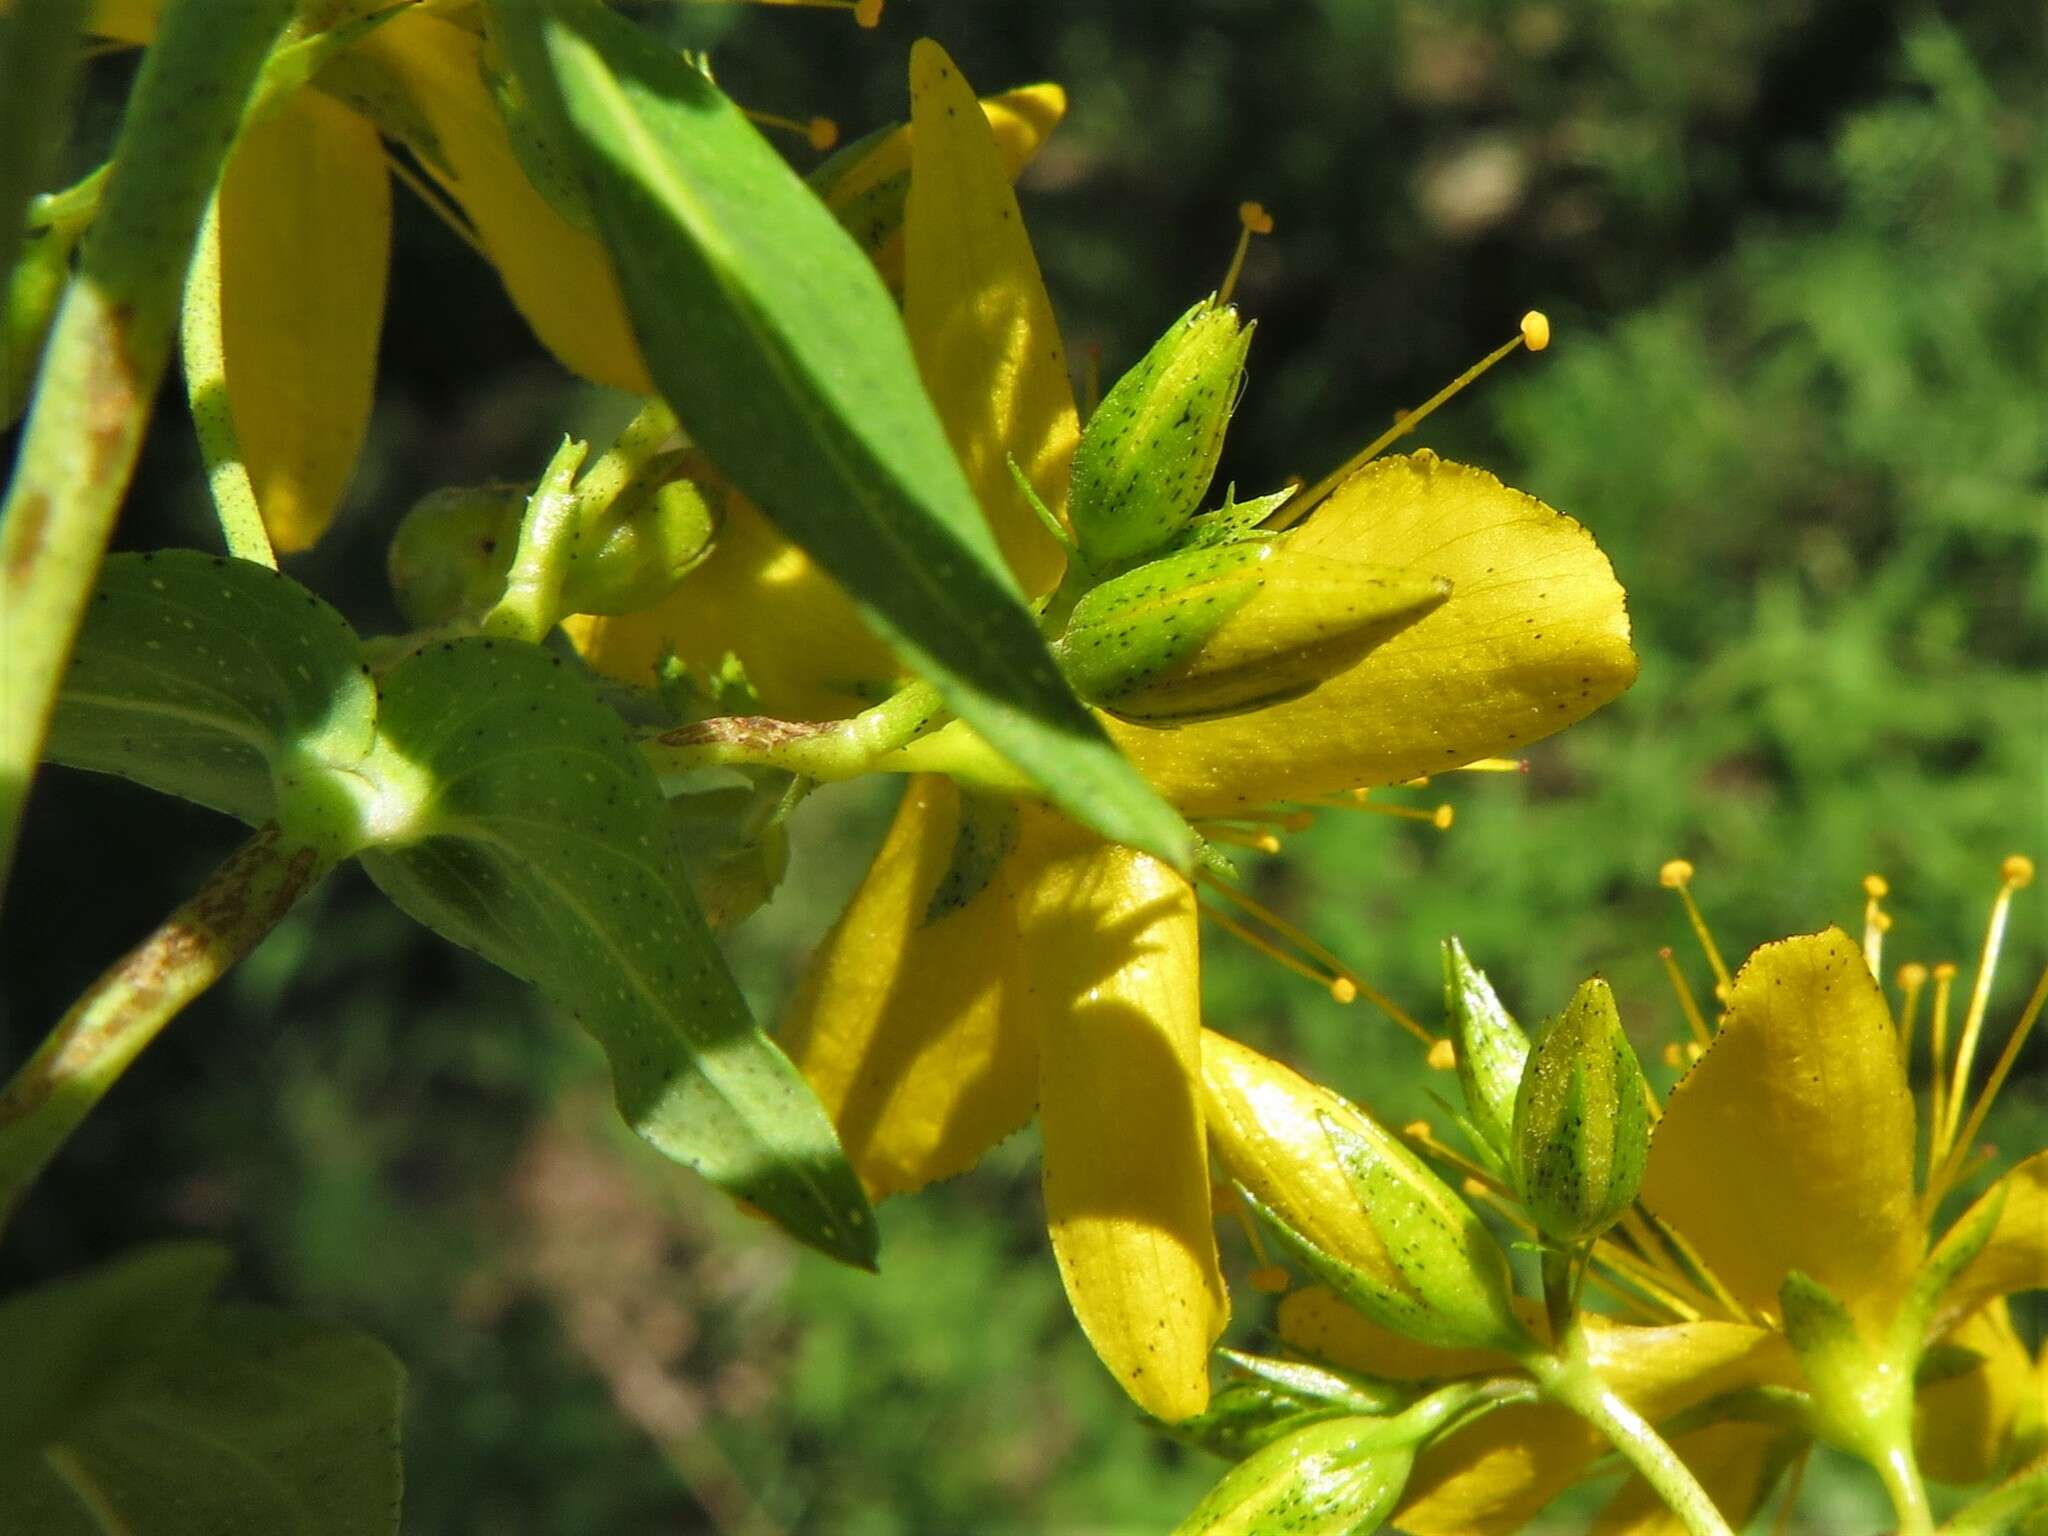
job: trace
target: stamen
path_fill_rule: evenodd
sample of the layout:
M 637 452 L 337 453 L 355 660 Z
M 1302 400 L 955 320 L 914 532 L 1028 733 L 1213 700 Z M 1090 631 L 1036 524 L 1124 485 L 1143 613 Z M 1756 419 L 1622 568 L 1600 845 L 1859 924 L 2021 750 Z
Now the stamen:
M 1447 803 L 1428 808 L 1392 805 L 1370 800 L 1370 789 L 1360 788 L 1339 796 L 1308 797 L 1303 803 L 1326 809 L 1353 810 L 1431 825 L 1438 830 L 1449 830 L 1455 822 L 1455 807 Z M 1417 782 L 1426 784 L 1426 779 Z
M 1701 1313 L 1670 1292 L 1651 1268 L 1609 1238 L 1597 1239 L 1592 1249 L 1592 1261 L 1606 1271 L 1597 1278 L 1613 1292 L 1618 1282 L 1649 1298 L 1671 1316 L 1687 1322 L 1699 1320 Z M 1468 1198 L 1490 1207 L 1513 1228 L 1533 1238 L 1537 1230 L 1519 1205 L 1478 1178 L 1465 1178 L 1460 1189 Z
M 2022 855 L 2010 855 L 2001 863 L 2001 885 L 1994 902 L 1979 960 L 1952 1078 L 1945 1131 L 1951 1145 L 1962 1114 L 1962 1102 L 1972 1070 L 2014 893 L 2031 883 L 2035 871 L 2031 860 Z
M 1207 901 L 1200 904 L 1218 923 L 1288 969 L 1326 987 L 1338 1002 L 1347 1004 L 1362 996 L 1395 1023 L 1427 1046 L 1434 1044 L 1435 1038 L 1387 996 L 1363 980 L 1326 947 L 1239 888 L 1203 870 L 1196 871 L 1198 883 L 1226 898 L 1271 932 L 1272 937 L 1254 932 L 1249 926 Z
M 1756 1315 L 1739 1301 L 1691 1243 L 1674 1226 L 1651 1213 L 1645 1214 L 1661 1239 L 1691 1271 L 1707 1295 L 1733 1319 L 1746 1322 L 1757 1322 Z
M 1862 885 L 1866 896 L 1863 945 L 1866 961 L 1874 981 L 1882 982 L 1881 961 L 1883 934 L 1891 927 L 1891 918 L 1882 910 L 1881 901 L 1889 892 L 1888 882 L 1879 874 L 1873 873 L 1865 876 Z
M 1927 966 L 1918 962 L 1909 962 L 1898 969 L 1897 980 L 1903 992 L 1900 1025 L 1900 1061 L 1910 1069 L 1911 1057 L 1920 999 L 1929 974 Z
M 813 150 L 822 152 L 832 149 L 838 142 L 839 130 L 835 121 L 827 117 L 815 116 L 803 121 L 779 114 L 743 108 L 745 116 L 757 125 L 774 128 L 795 134 L 806 139 Z M 793 3 L 793 0 L 770 0 L 770 3 Z
M 1456 1048 L 1449 1038 L 1440 1038 L 1433 1042 L 1425 1058 L 1426 1064 L 1430 1069 L 1438 1071 L 1454 1071 L 1457 1064 Z
M 1468 1185 L 1476 1184 L 1498 1194 L 1505 1194 L 1505 1186 L 1485 1168 L 1438 1139 L 1428 1121 L 1418 1120 L 1401 1127 L 1401 1135 L 1425 1155 L 1459 1172 Z
M 1362 466 L 1412 430 L 1506 356 L 1518 349 L 1541 350 L 1549 341 L 1548 321 L 1538 312 L 1531 311 L 1516 336 L 1475 363 L 1414 411 L 1397 411 L 1393 424 L 1364 448 L 1320 480 L 1279 507 L 1263 526 L 1281 530 L 1300 520 Z
M 1495 757 L 1476 760 L 1452 771 L 1464 772 L 1525 773 L 1529 772 L 1529 762 L 1525 759 Z
M 1669 946 L 1663 946 L 1657 952 L 1693 1036 L 1693 1043 L 1703 1050 L 1712 1037 L 1702 1011 L 1689 985 L 1676 961 L 1673 949 Z M 1697 1060 L 1697 1052 L 1690 1059 Z
M 1952 961 L 1935 964 L 1932 970 L 1935 988 L 1930 1025 L 1931 1074 L 1927 1160 L 1928 1186 L 1932 1186 L 1935 1172 L 1945 1151 L 1940 1132 L 1945 1121 L 1947 1090 L 1945 1083 L 1949 1009 L 1953 981 L 1958 969 Z
M 1688 860 L 1674 859 L 1663 864 L 1659 873 L 1660 884 L 1677 892 L 1700 945 L 1716 978 L 1715 996 L 1725 1005 L 1732 990 L 1732 979 L 1702 915 L 1689 890 L 1689 885 L 1694 873 L 1694 867 Z
M 2019 1020 L 1995 1064 L 1939 1177 L 1930 1183 L 1928 1198 L 1930 1206 L 1965 1176 L 1962 1161 L 1981 1130 L 1992 1105 L 2003 1086 L 2048 1000 L 2048 968 L 2044 970 Z
M 1216 302 L 1218 306 L 1228 305 L 1231 301 L 1247 254 L 1251 237 L 1255 234 L 1263 235 L 1270 234 L 1274 227 L 1273 219 L 1261 204 L 1250 201 L 1240 204 L 1238 211 L 1241 226 L 1236 248 L 1224 279 L 1218 290 Z
M 1247 848 L 1267 854 L 1276 854 L 1281 851 L 1281 842 L 1278 836 L 1269 831 L 1254 831 L 1219 822 L 1202 821 L 1197 828 L 1209 840 Z

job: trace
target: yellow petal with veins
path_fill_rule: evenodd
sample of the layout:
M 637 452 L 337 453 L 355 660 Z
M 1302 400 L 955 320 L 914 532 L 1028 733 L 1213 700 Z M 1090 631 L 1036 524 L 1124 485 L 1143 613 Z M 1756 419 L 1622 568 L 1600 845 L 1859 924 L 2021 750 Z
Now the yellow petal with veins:
M 737 655 L 768 713 L 787 719 L 833 719 L 854 713 L 880 697 L 900 669 L 885 646 L 867 629 L 845 592 L 745 499 L 695 470 L 691 472 L 720 511 L 713 553 L 667 597 L 649 609 L 619 617 L 575 619 L 566 627 L 588 662 L 604 674 L 641 687 L 649 685 L 666 650 L 705 668 L 716 668 L 728 652 Z
M 1780 1428 L 1758 1423 L 1724 1422 L 1671 1438 L 1671 1446 L 1734 1530 L 1742 1530 L 1760 1505 L 1797 1441 Z M 1688 1527 L 1639 1476 L 1632 1476 L 1598 1515 L 1592 1536 L 1685 1536 Z
M 1039 905 L 1049 864 L 1070 854 L 1080 833 L 1051 814 L 1020 807 L 1015 842 L 986 884 L 957 906 L 934 917 L 934 895 L 953 863 L 961 811 L 959 793 L 948 779 L 915 776 L 880 853 L 840 921 L 821 945 L 782 1020 L 778 1038 L 832 1115 L 848 1158 L 872 1194 L 879 1198 L 962 1172 L 1029 1119 L 1037 1097 L 1042 950 Z
M 1403 1503 L 1389 1523 L 1414 1536 L 1484 1536 L 1521 1530 L 1608 1448 L 1601 1434 L 1562 1408 L 1546 1404 L 1508 1406 L 1433 1447 L 1418 1459 Z M 1796 1381 L 1796 1367 L 1780 1336 L 1766 1330 L 1723 1321 L 1636 1328 L 1589 1316 L 1585 1319 L 1591 1363 L 1612 1389 L 1653 1422 L 1741 1385 Z
M 359 45 L 359 53 L 390 71 L 435 136 L 434 152 L 420 161 L 461 207 L 517 306 L 541 341 L 571 370 L 600 384 L 643 395 L 654 391 L 628 322 L 611 260 L 598 241 L 569 224 L 528 180 L 482 73 L 482 38 L 470 31 L 416 10 L 378 28 Z
M 1254 712 L 1166 731 L 1112 723 L 1110 732 L 1145 774 L 1185 813 L 1220 813 L 1255 803 L 1389 783 L 1519 749 L 1582 718 L 1624 690 L 1637 673 L 1622 592 L 1607 560 L 1584 527 L 1478 469 L 1440 460 L 1427 452 L 1373 461 L 1344 483 L 1290 538 L 1293 549 L 1450 580 L 1452 593 L 1441 607 L 1302 698 Z
M 2002 1299 L 1978 1311 L 1940 1342 L 1977 1353 L 1982 1357 L 1972 1368 L 1920 1388 L 1915 1395 L 1915 1450 L 1924 1474 L 1939 1481 L 1958 1484 L 1982 1482 L 2005 1465 L 2015 1434 L 2035 1427 L 2048 1406 L 2039 1399 L 2033 1359 L 2016 1332 Z
M 1949 1286 L 1939 1303 L 1943 1316 L 1961 1316 L 1992 1298 L 2020 1291 L 2048 1288 L 2048 1151 L 2038 1152 L 2010 1170 L 1970 1208 L 1972 1213 L 2003 1192 L 2004 1204 L 1987 1245 Z
M 1776 1315 L 1780 1284 L 1795 1267 L 1831 1288 L 1857 1318 L 1868 1338 L 1879 1339 L 1924 1252 L 1913 1181 L 1914 1113 L 1890 1013 L 1857 944 L 1838 929 L 1763 946 L 1735 977 L 1726 1018 L 1706 1053 L 1671 1095 L 1654 1134 L 1642 1191 L 1643 1203 L 1683 1234 L 1734 1295 L 1750 1307 Z
M 1063 506 L 1079 428 L 1064 351 L 1003 159 L 972 90 L 938 44 L 923 39 L 912 47 L 912 177 L 905 217 L 905 322 L 923 380 L 1007 561 L 1028 595 L 1039 596 L 1057 581 L 1063 557 L 1013 481 L 1007 462 L 1013 457 L 1045 503 L 1057 513 Z
M 243 133 L 225 170 L 220 197 L 222 340 L 229 413 L 264 523 L 277 550 L 288 553 L 310 547 L 331 521 L 354 468 L 370 416 L 390 246 L 390 181 L 378 135 L 369 124 L 317 92 L 300 91 Z
M 1094 842 L 1049 866 L 1032 908 L 1027 972 L 1038 1001 L 1045 1201 L 1052 1242 L 1074 1311 L 1096 1351 L 1131 1397 L 1152 1415 L 1171 1422 L 1202 1411 L 1209 1397 L 1208 1353 L 1228 1317 L 1228 1302 L 1215 1251 L 1200 1098 L 1197 920 L 1192 888 L 1165 865 L 1126 848 Z

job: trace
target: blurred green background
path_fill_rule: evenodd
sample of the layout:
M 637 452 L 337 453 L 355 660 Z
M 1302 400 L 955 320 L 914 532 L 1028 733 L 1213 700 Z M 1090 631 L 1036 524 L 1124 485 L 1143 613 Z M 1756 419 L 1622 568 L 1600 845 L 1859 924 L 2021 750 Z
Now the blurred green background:
M 1428 424 L 1420 441 L 1481 464 L 1591 525 L 1629 588 L 1644 675 L 1623 701 L 1532 754 L 1526 776 L 1459 776 L 1412 797 L 1458 805 L 1451 833 L 1333 814 L 1256 871 L 1256 888 L 1427 1019 L 1442 935 L 1457 932 L 1526 1019 L 1555 1010 L 1585 973 L 1607 973 L 1647 1054 L 1678 1027 L 1654 952 L 1669 943 L 1703 976 L 1656 866 L 1684 854 L 1725 949 L 1860 918 L 1859 877 L 1878 869 L 1893 881 L 1891 959 L 1971 959 L 2003 853 L 2048 854 L 2048 559 L 2048 53 L 2037 5 L 1992 0 L 1948 14 L 1894 0 L 1577 0 L 892 4 L 876 33 L 826 12 L 693 6 L 641 9 L 679 43 L 712 47 L 722 84 L 748 105 L 866 127 L 902 117 L 908 42 L 936 34 L 983 89 L 1058 78 L 1073 109 L 1024 183 L 1024 205 L 1071 346 L 1097 343 L 1112 375 L 1223 271 L 1242 198 L 1266 202 L 1280 229 L 1253 250 L 1239 298 L 1261 327 L 1222 473 L 1250 492 L 1326 468 L 1545 307 L 1558 337 L 1542 358 L 1518 357 Z M 353 874 L 338 877 L 226 985 L 168 1030 L 71 1144 L 0 1248 L 0 1282 L 42 1279 L 170 1233 L 218 1234 L 238 1249 L 241 1293 L 360 1323 L 409 1362 L 407 1530 L 421 1533 L 1151 1531 L 1169 1526 L 1219 1469 L 1149 1436 L 1088 1353 L 1064 1308 L 1045 1243 L 1028 1134 L 969 1177 L 885 1208 L 883 1277 L 840 1272 L 743 1220 L 611 1124 L 597 1051 L 510 981 L 414 930 Z M 403 206 L 374 435 L 341 525 L 293 570 L 370 630 L 394 627 L 380 556 L 396 515 L 434 485 L 533 475 L 559 432 L 615 424 L 622 405 L 565 380 L 527 335 L 491 273 L 415 204 Z M 219 819 L 118 783 L 50 772 L 39 790 L 0 945 L 0 1055 L 15 1062 L 98 967 L 163 914 L 238 834 Z M 1432 1083 L 1404 1037 L 1213 934 L 1205 959 L 1209 1022 L 1288 1056 L 1400 1120 L 1431 1111 Z M 857 877 L 890 805 L 881 784 L 818 795 L 798 815 L 793 877 L 731 948 L 765 1017 Z M 121 542 L 215 545 L 188 424 L 170 396 L 151 436 Z M 2022 896 L 1991 1017 L 1997 1044 L 2048 953 L 2042 892 Z M 1875 1484 L 1828 1463 L 1809 1480 L 1806 1529 L 1874 1529 L 1886 1519 Z M 2041 1146 L 2048 1102 L 2038 1041 L 1988 1131 L 2008 1154 Z M 106 139 L 133 61 L 94 63 L 76 165 Z M 1255 1338 L 1267 1304 L 1239 1286 L 1240 1332 Z

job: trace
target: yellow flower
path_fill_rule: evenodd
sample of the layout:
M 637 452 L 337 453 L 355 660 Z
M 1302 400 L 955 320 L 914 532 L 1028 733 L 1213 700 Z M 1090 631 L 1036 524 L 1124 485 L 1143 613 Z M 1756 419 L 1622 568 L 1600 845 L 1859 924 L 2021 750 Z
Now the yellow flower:
M 1042 1130 L 1046 1213 L 1053 1249 L 1075 1313 L 1101 1358 L 1140 1406 L 1169 1421 L 1201 1411 L 1209 1398 L 1207 1355 L 1229 1312 L 1214 1243 L 1200 1088 L 1197 900 L 1187 880 L 1146 856 L 1108 844 L 1039 805 L 916 774 L 869 874 L 814 959 L 781 1024 L 781 1038 L 833 1114 L 849 1159 L 878 1198 L 959 1173 L 1037 1113 Z M 1368 464 L 1324 501 L 1290 546 L 1449 580 L 1452 595 L 1434 612 L 1305 696 L 1252 714 L 1167 730 L 1110 722 L 1119 744 L 1186 814 L 1235 816 L 1278 800 L 1358 790 L 1464 764 L 1561 729 L 1622 691 L 1636 671 L 1620 589 L 1590 536 L 1576 524 L 1479 471 L 1420 454 Z M 925 42 L 912 52 L 912 175 L 905 229 L 905 320 L 926 385 L 1004 551 L 1027 593 L 1049 593 L 1061 578 L 1062 552 L 1011 475 L 1011 462 L 1058 518 L 1080 429 L 1061 341 L 1003 162 L 967 85 L 938 46 Z M 771 712 L 793 715 L 847 713 L 895 672 L 813 568 L 742 507 L 721 550 L 656 613 L 588 626 L 583 640 L 595 665 L 639 681 L 664 642 L 705 664 L 737 649 Z M 689 617 L 700 600 L 729 617 L 729 628 L 708 634 Z
M 221 343 L 228 411 L 264 522 L 277 549 L 291 552 L 313 544 L 331 520 L 351 475 L 369 419 L 391 237 L 391 176 L 407 177 L 498 270 L 512 298 L 544 344 L 570 369 L 601 384 L 646 394 L 652 389 L 627 322 L 609 256 L 594 238 L 567 220 L 524 172 L 484 68 L 484 41 L 472 6 L 440 4 L 412 8 L 371 30 L 244 133 L 223 175 L 219 201 Z M 160 0 L 97 0 L 91 24 L 98 34 L 141 45 L 153 37 Z M 422 181 L 386 152 L 386 136 L 405 146 L 428 180 Z
M 1901 1460 L 1944 1482 L 1979 1483 L 2042 1445 L 2041 1368 L 2014 1333 L 2003 1297 L 2048 1284 L 2048 1153 L 2035 1153 L 2010 1170 L 1937 1237 L 1936 1211 L 1972 1164 L 1968 1147 L 2048 996 L 2045 975 L 1973 1105 L 1967 1091 L 2012 894 L 2032 877 L 2029 861 L 2008 859 L 1971 1002 L 1956 1037 L 1949 1037 L 1951 967 L 1937 968 L 1930 1031 L 1936 1089 L 1922 1140 L 1907 1071 L 1927 967 L 1904 968 L 1904 1005 L 1896 1018 L 1873 973 L 1885 927 L 1876 877 L 1864 947 L 1837 928 L 1764 946 L 1731 978 L 1706 939 L 1725 1009 L 1715 1028 L 1682 992 L 1699 1035 L 1696 1063 L 1665 1104 L 1654 1134 L 1638 1212 L 1595 1248 L 1596 1268 L 1651 1326 L 1588 1318 L 1596 1361 L 1618 1391 L 1654 1422 L 1739 1388 L 1796 1388 L 1809 1395 L 1805 1419 L 1730 1416 L 1676 1432 L 1671 1443 L 1732 1523 L 1741 1525 L 1816 1431 L 1878 1462 L 1905 1514 L 1919 1481 Z M 1394 1523 L 1418 1536 L 1516 1531 L 1582 1474 L 1603 1447 L 1578 1419 L 1550 1405 L 1509 1407 L 1422 1454 Z M 1511 1368 L 1505 1356 L 1428 1349 L 1384 1331 L 1317 1286 L 1286 1298 L 1279 1331 L 1296 1350 L 1396 1380 L 1453 1377 Z M 1787 1277 L 1797 1272 L 1828 1288 L 1854 1326 L 1850 1369 L 1794 1348 L 1802 1330 L 1786 1318 Z M 1602 1516 L 1603 1533 L 1666 1531 L 1670 1513 L 1634 1480 Z M 1955 1367 L 1920 1373 L 1921 1362 L 1940 1345 Z M 1684 891 L 1691 867 L 1672 864 L 1665 882 Z

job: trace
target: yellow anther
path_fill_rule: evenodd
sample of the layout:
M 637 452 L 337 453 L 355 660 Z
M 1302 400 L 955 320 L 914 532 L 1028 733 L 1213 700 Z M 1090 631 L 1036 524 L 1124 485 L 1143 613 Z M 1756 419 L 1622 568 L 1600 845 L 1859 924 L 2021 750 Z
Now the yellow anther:
M 1882 981 L 1882 936 L 1891 928 L 1891 919 L 1881 908 L 1880 902 L 1889 892 L 1889 882 L 1881 875 L 1874 873 L 1864 876 L 1862 888 L 1866 895 L 1863 948 L 1867 964 L 1875 981 Z
M 1402 1126 L 1402 1135 L 1410 1139 L 1427 1142 L 1433 1139 L 1432 1128 L 1427 1120 L 1415 1120 Z
M 1447 802 L 1438 806 L 1431 820 L 1433 825 L 1439 830 L 1447 830 L 1452 827 L 1455 815 L 1454 807 Z
M 1551 335 L 1551 327 L 1547 316 L 1541 311 L 1531 310 L 1522 317 L 1520 324 L 1521 340 L 1530 352 L 1539 352 L 1548 347 Z
M 1528 761 L 1524 759 L 1495 757 L 1475 760 L 1454 771 L 1465 772 L 1519 773 L 1527 773 L 1529 769 Z
M 748 119 L 759 126 L 777 129 L 804 138 L 815 151 L 829 150 L 837 142 L 839 130 L 834 120 L 823 117 L 815 117 L 801 121 L 784 115 L 749 109 L 743 109 Z
M 878 26 L 884 9 L 884 0 L 856 0 L 854 14 L 857 25 L 864 29 L 872 29 Z
M 1329 991 L 1336 1002 L 1347 1005 L 1355 1001 L 1358 996 L 1358 985 L 1347 977 L 1340 976 L 1330 980 Z
M 1900 966 L 1897 975 L 1897 981 L 1902 987 L 1910 990 L 1924 986 L 1929 974 L 1927 966 L 1919 962 L 1909 962 Z
M 1662 1060 L 1666 1066 L 1675 1069 L 1680 1067 L 1684 1060 L 1678 1042 L 1669 1042 L 1662 1049 Z
M 1277 1265 L 1263 1265 L 1249 1272 L 1247 1277 L 1249 1284 L 1256 1290 L 1264 1294 L 1275 1295 L 1285 1293 L 1291 1286 L 1291 1277 L 1286 1269 Z
M 2001 878 L 2004 884 L 2015 890 L 2024 888 L 2032 882 L 2035 874 L 2034 861 L 2026 855 L 2014 854 L 2006 857 L 2001 864 Z
M 1684 1052 L 1688 1063 L 1695 1063 L 1704 1055 L 1706 1047 L 1695 1040 L 1684 1045 Z
M 838 143 L 839 129 L 835 121 L 827 117 L 814 116 L 808 122 L 808 137 L 812 149 L 820 152 L 829 151 Z
M 1863 877 L 1862 888 L 1866 896 L 1874 900 L 1881 899 L 1888 895 L 1890 890 L 1888 882 L 1882 875 L 1873 873 Z
M 1460 1182 L 1462 1192 L 1469 1197 L 1478 1198 L 1485 1198 L 1492 1193 L 1483 1180 L 1473 1176 L 1468 1176 Z
M 1439 1071 L 1449 1071 L 1455 1069 L 1457 1060 L 1453 1042 L 1447 1038 L 1437 1040 L 1431 1045 L 1426 1057 L 1426 1063 L 1431 1069 Z
M 1952 981 L 1958 972 L 1959 968 L 1955 962 L 1941 962 L 1934 965 L 1932 969 L 1932 976 L 1938 983 Z
M 1270 234 L 1274 226 L 1272 218 L 1258 202 L 1246 202 L 1239 205 L 1240 232 L 1233 256 L 1223 281 L 1218 290 L 1216 301 L 1218 305 L 1226 305 L 1231 302 L 1249 247 L 1250 239 L 1254 234 L 1263 235 Z
M 1661 885 L 1668 889 L 1679 889 L 1685 887 L 1691 880 L 1695 872 L 1692 863 L 1683 859 L 1672 859 L 1661 866 L 1658 879 Z

